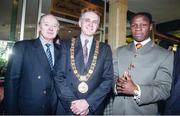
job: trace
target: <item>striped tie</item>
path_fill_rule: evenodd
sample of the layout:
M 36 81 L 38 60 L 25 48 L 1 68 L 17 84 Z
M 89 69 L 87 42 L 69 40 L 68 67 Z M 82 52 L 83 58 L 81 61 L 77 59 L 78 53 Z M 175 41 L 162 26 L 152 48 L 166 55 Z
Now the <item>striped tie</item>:
M 53 64 L 52 55 L 50 49 L 51 44 L 48 44 L 48 43 L 44 45 L 47 47 L 46 52 L 47 58 L 50 65 L 51 69 L 53 68 Z

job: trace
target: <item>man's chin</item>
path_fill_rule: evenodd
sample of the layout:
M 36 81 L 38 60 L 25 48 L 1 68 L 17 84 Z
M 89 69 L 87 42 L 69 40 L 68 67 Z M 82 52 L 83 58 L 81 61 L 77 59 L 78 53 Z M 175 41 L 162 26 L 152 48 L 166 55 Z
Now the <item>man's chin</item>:
M 48 41 L 53 41 L 53 40 L 55 37 L 54 38 L 50 37 L 46 37 L 48 38 L 44 38 Z
M 138 42 L 140 42 L 144 40 L 142 37 L 134 37 L 134 39 Z
M 89 36 L 93 36 L 95 34 L 93 33 L 88 33 L 85 35 Z

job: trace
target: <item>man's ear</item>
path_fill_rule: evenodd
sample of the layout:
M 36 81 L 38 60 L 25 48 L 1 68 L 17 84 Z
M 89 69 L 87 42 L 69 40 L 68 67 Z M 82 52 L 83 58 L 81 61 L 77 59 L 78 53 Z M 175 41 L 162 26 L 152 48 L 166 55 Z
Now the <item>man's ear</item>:
M 41 29 L 40 25 L 37 26 L 37 31 L 39 32 Z
M 150 24 L 150 29 L 152 32 L 153 26 L 153 24 Z

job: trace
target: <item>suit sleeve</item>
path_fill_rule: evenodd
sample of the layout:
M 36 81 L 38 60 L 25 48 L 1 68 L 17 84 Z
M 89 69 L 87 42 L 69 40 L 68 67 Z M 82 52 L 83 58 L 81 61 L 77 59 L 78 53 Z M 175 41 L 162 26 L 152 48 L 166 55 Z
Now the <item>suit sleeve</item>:
M 19 94 L 19 90 L 21 74 L 23 58 L 24 45 L 19 42 L 18 42 L 14 45 L 12 53 L 8 62 L 7 70 L 5 80 L 5 94 L 5 113 L 8 114 L 18 114 L 19 112 L 19 106 L 18 102 Z
M 180 74 L 180 46 L 177 50 L 177 52 L 175 54 L 174 63 L 173 74 L 173 78 L 172 89 L 170 90 L 173 90 L 175 86 L 178 81 L 178 77 Z
M 179 99 L 180 91 L 180 78 L 179 80 L 180 72 L 180 49 L 179 47 L 175 55 L 174 61 L 173 76 L 173 81 L 171 87 L 171 91 L 170 96 L 166 102 L 166 106 L 164 112 L 165 115 L 169 115 L 172 114 L 170 115 L 178 114 L 180 111 L 179 109 L 180 105 Z M 177 102 L 174 102 L 175 101 Z
M 69 111 L 70 115 L 71 113 L 70 107 L 71 105 L 71 101 L 78 99 L 74 96 L 74 95 L 72 91 L 69 87 L 67 83 L 66 74 L 67 67 L 66 69 L 67 63 L 67 48 L 66 43 L 62 43 L 61 46 L 61 56 L 58 60 L 55 66 L 54 76 L 54 80 L 56 92 L 61 103 L 64 108 L 67 115 Z
M 119 70 L 118 65 L 119 67 L 118 62 L 118 49 L 116 49 L 115 53 L 113 55 L 113 66 L 114 70 L 114 74 L 113 78 L 114 76 L 113 86 L 112 86 L 115 94 L 117 94 L 117 91 L 115 90 L 116 88 L 115 89 L 117 79 L 119 78 Z
M 108 46 L 105 51 L 107 51 L 102 53 L 105 53 L 105 59 L 104 63 L 103 74 L 101 75 L 102 81 L 97 89 L 87 98 L 87 102 L 89 103 L 90 109 L 93 113 L 103 101 L 106 96 L 110 91 L 112 86 L 113 78 L 113 71 L 112 56 L 112 50 L 111 52 L 110 46 Z
M 167 55 L 162 58 L 162 61 L 157 71 L 155 79 L 153 80 L 151 84 L 147 85 L 140 85 L 141 91 L 141 95 L 140 102 L 138 103 L 139 105 L 152 103 L 156 102 L 160 100 L 165 100 L 169 97 L 170 93 L 171 86 L 172 80 L 173 61 L 173 55 L 170 51 Z

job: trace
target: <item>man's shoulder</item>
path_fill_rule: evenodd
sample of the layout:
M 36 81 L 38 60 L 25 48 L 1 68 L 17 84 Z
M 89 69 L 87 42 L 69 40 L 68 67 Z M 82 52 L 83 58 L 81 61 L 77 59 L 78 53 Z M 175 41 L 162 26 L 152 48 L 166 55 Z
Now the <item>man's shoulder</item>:
M 18 41 L 14 44 L 18 45 L 21 45 L 30 44 L 36 41 L 37 41 L 37 39 L 34 39 L 30 40 L 26 40 Z
M 61 40 L 59 45 L 58 46 L 59 49 L 64 50 L 68 50 L 70 48 L 71 44 L 71 39 L 65 39 Z
M 131 45 L 132 47 L 133 42 L 130 43 L 125 45 L 119 46 L 116 50 L 117 52 L 127 50 Z
M 100 46 L 105 47 L 110 47 L 109 44 L 103 42 L 99 42 Z
M 32 47 L 34 44 L 35 43 L 39 40 L 36 39 L 31 39 L 33 40 L 26 40 L 18 41 L 14 44 L 13 49 L 20 50 L 21 51 L 25 49 L 25 48 Z
M 111 48 L 109 44 L 102 42 L 99 43 L 100 50 L 101 48 L 104 52 L 104 50 L 107 51 L 111 51 Z
M 156 44 L 154 44 L 154 51 L 155 51 L 160 54 L 173 54 L 173 52 L 162 47 Z

